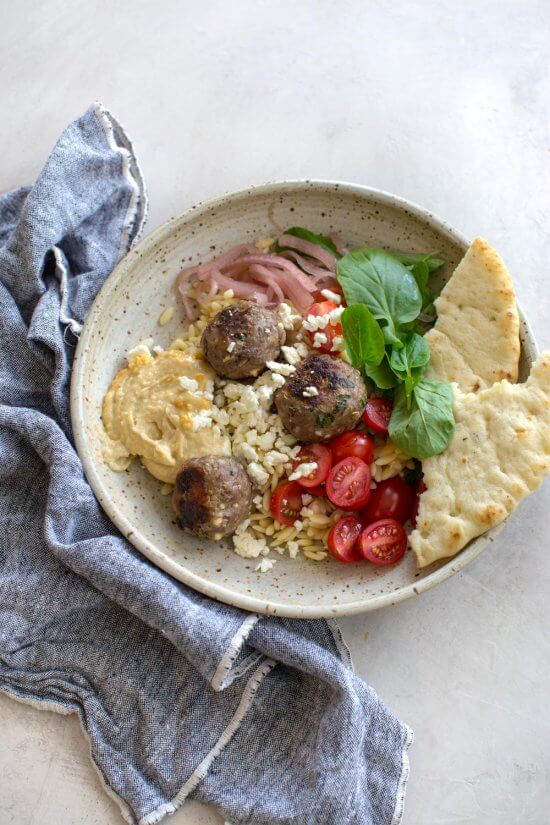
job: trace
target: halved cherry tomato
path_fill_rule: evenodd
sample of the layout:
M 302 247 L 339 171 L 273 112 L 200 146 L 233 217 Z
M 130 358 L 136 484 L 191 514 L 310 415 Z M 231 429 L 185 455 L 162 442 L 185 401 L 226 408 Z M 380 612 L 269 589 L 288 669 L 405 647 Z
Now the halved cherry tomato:
M 334 524 L 329 533 L 327 543 L 329 551 L 334 558 L 340 562 L 347 563 L 361 561 L 363 557 L 358 551 L 356 545 L 364 526 L 358 517 L 352 515 L 348 515 L 342 517 Z
M 394 519 L 387 518 L 374 522 L 364 529 L 360 537 L 358 545 L 360 551 L 365 559 L 379 566 L 385 566 L 397 563 L 404 555 L 407 545 L 407 535 L 402 525 Z
M 369 502 L 363 512 L 368 524 L 386 518 L 392 518 L 404 524 L 411 517 L 414 503 L 414 492 L 412 487 L 401 478 L 397 476 L 380 482 L 372 492 Z
M 327 341 L 320 346 L 315 348 L 316 351 L 327 354 L 332 352 L 334 338 L 338 336 L 343 336 L 343 331 L 340 323 L 332 324 L 329 323 L 325 328 L 317 331 L 326 336 Z M 324 300 L 311 305 L 308 310 L 308 315 L 315 315 L 313 316 L 325 315 L 337 308 L 337 304 L 330 301 Z M 312 345 L 313 345 L 315 333 L 307 330 L 307 335 Z
M 326 483 L 327 495 L 331 502 L 343 510 L 356 510 L 365 506 L 369 499 L 371 492 L 370 487 L 371 473 L 368 465 L 357 457 L 351 456 L 335 464 L 330 471 Z
M 423 492 L 427 490 L 427 487 L 423 480 L 424 479 L 418 479 L 416 483 L 415 490 L 416 495 L 414 501 L 411 516 L 411 522 L 413 527 L 416 527 L 420 497 Z
M 332 454 L 333 462 L 336 463 L 341 460 L 350 456 L 355 456 L 361 459 L 368 465 L 372 462 L 374 455 L 374 444 L 371 438 L 367 434 L 357 431 L 348 431 L 330 441 L 328 445 Z
M 315 462 L 317 467 L 312 473 L 307 476 L 297 479 L 298 483 L 302 486 L 306 488 L 316 487 L 325 481 L 332 465 L 332 457 L 331 452 L 326 446 L 319 444 L 309 444 L 301 447 L 297 458 L 293 465 L 293 472 L 301 463 L 310 463 Z
M 307 493 L 314 496 L 326 496 L 326 487 L 325 483 L 316 486 L 307 488 Z
M 278 485 L 274 491 L 271 497 L 270 507 L 273 518 L 283 524 L 289 526 L 293 525 L 297 518 L 302 508 L 302 500 L 303 488 L 296 481 L 287 481 Z
M 390 398 L 376 397 L 370 397 L 367 402 L 363 415 L 363 420 L 366 425 L 375 431 L 384 434 L 388 434 L 388 427 L 393 409 L 393 402 Z

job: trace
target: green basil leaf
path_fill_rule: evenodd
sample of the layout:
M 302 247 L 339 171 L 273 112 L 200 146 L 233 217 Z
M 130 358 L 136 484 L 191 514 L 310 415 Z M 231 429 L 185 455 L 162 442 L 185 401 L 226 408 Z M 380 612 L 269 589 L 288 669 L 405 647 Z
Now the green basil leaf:
M 365 365 L 363 368 L 365 375 L 375 383 L 378 388 L 384 390 L 391 389 L 397 386 L 400 382 L 391 368 L 389 362 L 387 355 L 386 354 L 380 364 L 376 366 Z
M 340 256 L 335 245 L 329 237 L 316 234 L 305 228 L 296 226 L 285 230 L 284 234 L 300 238 L 321 246 L 334 254 L 338 259 Z M 280 247 L 277 244 L 277 251 L 287 247 Z
M 365 303 L 376 319 L 382 322 L 382 329 L 386 343 L 399 347 L 401 343 L 397 330 L 400 325 L 414 320 L 419 314 L 422 304 L 422 297 L 415 280 L 409 269 L 388 252 L 373 248 L 364 248 L 352 251 L 338 261 L 337 272 L 338 280 L 343 289 L 347 304 Z
M 414 388 L 409 402 L 403 384 L 396 390 L 393 410 L 389 426 L 389 434 L 392 441 L 406 454 L 421 459 L 441 453 L 448 447 L 454 435 L 455 427 L 452 402 L 452 388 L 450 384 L 436 381 L 421 380 Z
M 392 349 L 390 356 L 390 365 L 393 371 L 401 381 L 405 382 L 407 393 L 409 396 L 412 389 L 420 379 L 429 360 L 430 356 L 430 349 L 428 344 L 422 336 L 414 332 L 402 335 L 402 339 L 404 346 L 400 349 Z
M 385 354 L 383 333 L 378 323 L 368 308 L 363 304 L 354 304 L 345 309 L 341 317 L 341 322 L 347 351 L 351 362 L 354 367 L 361 370 L 365 364 L 375 366 L 379 365 Z
M 433 252 L 428 254 L 420 253 L 414 253 L 392 252 L 393 255 L 402 263 L 407 267 L 411 267 L 420 262 L 425 262 L 430 272 L 432 272 L 444 265 L 445 261 L 443 258 L 433 257 L 437 254 Z

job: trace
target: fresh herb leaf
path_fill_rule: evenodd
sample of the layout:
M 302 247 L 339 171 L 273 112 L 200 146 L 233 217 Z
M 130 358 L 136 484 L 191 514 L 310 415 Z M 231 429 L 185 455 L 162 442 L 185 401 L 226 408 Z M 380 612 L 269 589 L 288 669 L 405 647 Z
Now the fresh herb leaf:
M 371 366 L 365 365 L 363 368 L 365 375 L 374 382 L 379 389 L 386 390 L 396 387 L 400 382 L 399 380 L 391 368 L 387 354 L 386 354 L 380 364 L 376 366 Z
M 379 365 L 385 355 L 384 344 L 384 337 L 380 326 L 367 306 L 363 304 L 354 304 L 346 308 L 340 319 L 342 326 L 347 351 L 352 365 L 360 371 L 364 365 L 375 366 Z
M 302 227 L 291 227 L 282 234 L 291 235 L 321 246 L 335 255 L 335 257 L 340 258 L 340 256 L 333 241 L 328 237 L 314 233 L 307 229 Z M 289 247 L 281 247 L 277 244 L 277 251 Z
M 411 267 L 420 262 L 425 262 L 428 267 L 430 273 L 444 265 L 445 260 L 434 256 L 438 253 L 433 252 L 428 254 L 420 253 L 414 253 L 392 252 L 393 255 L 402 263 L 407 267 Z
M 454 437 L 455 425 L 452 403 L 452 388 L 450 384 L 436 381 L 421 380 L 414 388 L 409 404 L 404 385 L 399 386 L 395 394 L 394 406 L 389 426 L 389 437 L 405 453 L 419 459 L 439 454 L 445 450 Z
M 321 414 L 316 417 L 316 422 L 317 426 L 323 428 L 331 424 L 334 420 L 334 416 L 330 413 L 326 412 Z
M 365 303 L 376 319 L 382 321 L 382 329 L 386 343 L 399 347 L 401 343 L 398 333 L 399 326 L 415 319 L 421 310 L 422 302 L 421 293 L 410 270 L 392 255 L 382 250 L 373 248 L 364 248 L 352 251 L 338 262 L 337 271 L 338 280 L 343 289 L 347 304 Z
M 430 349 L 428 344 L 422 336 L 413 332 L 402 336 L 404 346 L 400 349 L 392 349 L 389 360 L 391 368 L 397 377 L 404 382 L 407 399 L 409 400 L 413 389 L 420 380 L 430 357 Z

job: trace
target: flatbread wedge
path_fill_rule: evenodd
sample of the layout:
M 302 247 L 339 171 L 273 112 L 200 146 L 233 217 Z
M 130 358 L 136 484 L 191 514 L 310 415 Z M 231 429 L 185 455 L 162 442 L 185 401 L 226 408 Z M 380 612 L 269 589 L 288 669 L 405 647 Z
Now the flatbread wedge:
M 454 439 L 445 452 L 422 461 L 426 490 L 420 498 L 417 526 L 409 538 L 420 568 L 457 553 L 471 540 L 503 521 L 527 495 L 536 489 L 546 474 L 550 472 L 550 351 L 545 351 L 534 363 L 528 380 L 520 385 L 504 380 L 473 393 L 465 393 L 453 384 L 456 429 Z
M 463 392 L 475 392 L 503 379 L 516 383 L 518 376 L 518 364 L 520 352 L 519 321 L 514 290 L 510 274 L 497 252 L 483 239 L 478 237 L 473 242 L 435 303 L 438 317 L 434 327 L 425 336 L 431 348 L 431 359 L 426 371 L 426 377 L 433 380 L 456 382 Z

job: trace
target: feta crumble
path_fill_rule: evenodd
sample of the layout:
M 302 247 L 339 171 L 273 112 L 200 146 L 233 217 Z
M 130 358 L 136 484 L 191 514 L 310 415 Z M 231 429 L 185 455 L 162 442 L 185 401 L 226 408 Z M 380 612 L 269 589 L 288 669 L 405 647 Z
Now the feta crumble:
M 328 341 L 327 335 L 321 332 L 317 332 L 314 334 L 313 345 L 314 348 L 318 348 L 327 343 Z
M 284 345 L 280 348 L 287 362 L 292 365 L 296 366 L 300 362 L 301 358 L 299 352 L 295 346 L 288 346 Z
M 178 382 L 182 389 L 187 390 L 191 392 L 197 392 L 199 387 L 198 381 L 195 380 L 186 376 L 182 376 L 178 378 Z
M 315 397 L 319 395 L 319 391 L 318 391 L 317 387 L 313 386 L 307 386 L 302 393 L 302 396 L 307 398 L 310 397 Z
M 276 562 L 276 559 L 263 558 L 259 564 L 254 568 L 255 572 L 265 573 L 272 569 Z
M 320 292 L 326 299 L 338 305 L 342 304 L 342 299 L 341 295 L 328 289 L 324 289 Z
M 294 481 L 306 477 L 310 475 L 316 470 L 318 466 L 317 462 L 301 462 L 289 476 L 289 480 Z
M 226 350 L 228 353 L 232 353 L 235 348 L 236 344 L 236 342 L 234 341 L 230 341 L 227 346 L 226 349 Z
M 285 376 L 289 376 L 296 371 L 296 367 L 291 364 L 285 364 L 280 362 L 272 361 L 266 361 L 266 365 L 269 370 L 275 373 Z

